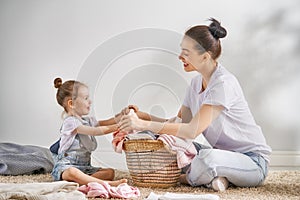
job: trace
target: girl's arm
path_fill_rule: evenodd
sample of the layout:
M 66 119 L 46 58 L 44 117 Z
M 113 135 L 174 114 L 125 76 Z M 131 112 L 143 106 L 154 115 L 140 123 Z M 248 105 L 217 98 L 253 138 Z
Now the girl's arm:
M 108 134 L 110 133 L 118 130 L 118 125 L 116 124 L 112 125 L 102 126 L 92 127 L 84 125 L 81 125 L 76 128 L 76 133 L 78 133 L 82 134 L 95 136 L 99 135 L 103 135 Z
M 120 129 L 125 131 L 132 130 L 149 130 L 161 134 L 167 134 L 177 136 L 183 138 L 190 139 L 194 139 L 204 131 L 211 123 L 214 119 L 218 117 L 224 108 L 221 106 L 206 105 L 202 105 L 200 109 L 196 115 L 189 122 L 183 123 L 164 123 L 147 121 L 140 119 L 136 116 L 132 115 L 131 116 L 127 115 L 123 116 L 123 117 L 120 123 Z

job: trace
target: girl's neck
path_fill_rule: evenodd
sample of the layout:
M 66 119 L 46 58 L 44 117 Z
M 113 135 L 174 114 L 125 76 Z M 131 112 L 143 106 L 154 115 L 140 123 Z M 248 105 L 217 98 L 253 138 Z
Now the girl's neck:
M 66 114 L 69 116 L 70 116 L 76 117 L 80 119 L 83 117 L 77 114 L 73 111 L 70 111 Z

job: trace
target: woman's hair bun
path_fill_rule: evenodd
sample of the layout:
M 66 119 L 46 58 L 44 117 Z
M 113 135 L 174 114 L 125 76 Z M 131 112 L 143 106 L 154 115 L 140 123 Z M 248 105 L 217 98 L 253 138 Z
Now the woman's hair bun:
M 54 83 L 54 87 L 56 88 L 60 88 L 60 87 L 62 84 L 62 79 L 60 78 L 55 78 Z
M 227 33 L 226 29 L 221 26 L 220 22 L 213 18 L 210 18 L 211 24 L 209 26 L 209 30 L 213 37 L 217 39 L 222 38 L 224 38 L 227 34 Z

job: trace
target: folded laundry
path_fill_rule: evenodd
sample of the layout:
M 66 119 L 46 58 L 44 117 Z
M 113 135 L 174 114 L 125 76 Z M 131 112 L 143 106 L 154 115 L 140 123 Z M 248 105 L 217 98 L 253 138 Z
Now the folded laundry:
M 78 184 L 74 182 L 60 181 L 55 182 L 51 182 L 29 183 L 20 184 L 12 183 L 0 183 L 0 200 L 9 199 L 28 199 L 43 200 L 48 199 L 46 200 L 69 199 L 84 200 L 86 199 L 85 195 L 78 191 L 77 192 Z
M 147 131 L 142 131 L 131 134 L 126 135 L 125 140 L 134 140 L 145 139 L 156 140 L 159 136 L 159 134 L 154 134 L 153 132 L 146 130 Z
M 145 200 L 218 200 L 220 199 L 218 195 L 210 194 L 198 194 L 178 193 L 170 193 L 168 192 L 162 195 L 155 194 L 154 192 L 151 192 Z
M 92 182 L 85 185 L 83 185 L 78 188 L 78 190 L 85 194 L 86 194 L 87 197 L 92 198 L 98 197 L 103 198 L 120 198 L 125 199 L 138 197 L 140 196 L 140 192 L 138 188 L 130 186 L 126 183 L 123 183 L 117 186 L 118 187 L 110 186 L 108 183 L 104 182 L 101 184 L 96 182 Z

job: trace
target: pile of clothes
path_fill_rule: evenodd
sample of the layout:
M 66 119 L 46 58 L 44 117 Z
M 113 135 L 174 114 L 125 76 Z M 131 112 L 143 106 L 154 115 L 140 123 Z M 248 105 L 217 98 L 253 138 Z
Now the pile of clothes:
M 178 168 L 182 168 L 190 164 L 192 160 L 197 153 L 197 151 L 193 143 L 193 140 L 184 139 L 170 135 L 164 134 L 158 135 L 160 134 L 154 134 L 153 132 L 149 131 L 131 132 L 133 133 L 121 132 L 118 131 L 113 134 L 113 139 L 112 144 L 114 149 L 117 153 L 121 153 L 123 149 L 123 145 L 124 141 L 129 140 L 144 140 L 142 139 L 149 140 L 160 140 L 166 144 L 169 148 L 177 153 L 177 160 Z

